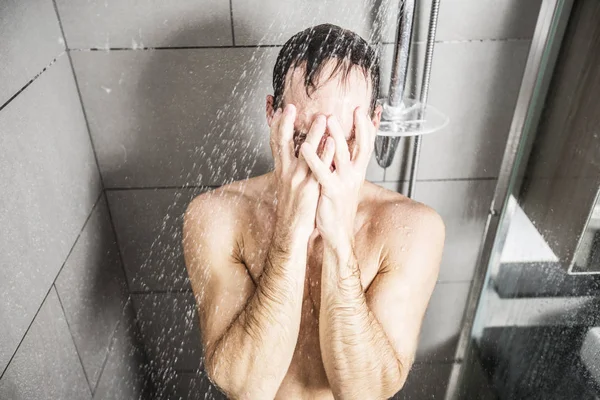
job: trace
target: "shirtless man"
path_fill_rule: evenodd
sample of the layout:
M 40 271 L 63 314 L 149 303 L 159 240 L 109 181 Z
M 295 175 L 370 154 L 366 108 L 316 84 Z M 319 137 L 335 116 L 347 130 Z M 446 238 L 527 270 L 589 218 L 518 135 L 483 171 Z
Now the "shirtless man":
M 379 62 L 375 52 L 359 35 L 332 25 L 320 25 L 296 34 L 281 49 L 274 71 L 274 96 L 267 96 L 267 114 L 275 171 L 250 179 L 233 183 L 196 197 L 186 211 L 184 227 L 184 248 L 187 268 L 198 304 L 206 371 L 211 380 L 231 399 L 381 399 L 391 397 L 402 388 L 414 358 L 421 323 L 438 275 L 445 233 L 444 224 L 436 212 L 426 206 L 364 180 L 382 110 L 376 104 L 379 81 Z

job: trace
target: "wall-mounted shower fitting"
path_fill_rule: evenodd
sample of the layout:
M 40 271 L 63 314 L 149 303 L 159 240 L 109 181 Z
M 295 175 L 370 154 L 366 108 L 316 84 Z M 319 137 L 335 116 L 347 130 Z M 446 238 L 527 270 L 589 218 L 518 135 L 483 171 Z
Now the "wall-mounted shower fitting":
M 408 70 L 408 63 L 414 15 L 414 0 L 402 0 L 400 6 L 395 51 L 392 70 L 392 78 L 390 83 L 389 98 L 382 100 L 383 106 L 382 119 L 380 133 L 376 139 L 375 150 L 377 161 L 381 167 L 386 168 L 390 166 L 394 156 L 401 136 L 415 136 L 412 145 L 412 155 L 408 196 L 413 198 L 420 154 L 421 140 L 420 126 L 427 125 L 424 121 L 427 104 L 434 46 L 439 12 L 440 0 L 432 0 L 423 75 L 419 102 L 403 100 L 403 96 Z M 407 106 L 412 107 L 414 102 L 419 108 L 417 119 L 419 126 L 414 133 L 409 133 L 400 129 Z M 438 129 L 446 124 L 441 124 Z

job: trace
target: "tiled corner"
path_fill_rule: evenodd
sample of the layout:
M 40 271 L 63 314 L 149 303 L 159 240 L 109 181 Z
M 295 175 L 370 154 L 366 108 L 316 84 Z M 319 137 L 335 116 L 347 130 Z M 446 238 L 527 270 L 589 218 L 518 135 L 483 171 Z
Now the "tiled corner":
M 188 205 L 195 196 L 207 189 L 160 189 L 114 190 L 106 191 L 116 233 L 131 291 L 178 290 L 190 288 L 183 255 L 182 238 L 183 215 Z
M 135 320 L 135 315 L 130 301 L 125 307 L 122 313 L 121 318 L 112 338 L 110 351 L 100 378 L 94 392 L 93 400 L 131 400 L 136 399 L 141 400 L 146 399 L 150 389 L 147 385 L 146 371 L 147 365 L 143 348 Z
M 0 399 L 91 399 L 91 394 L 56 293 L 52 287 L 47 296 L 29 330 L 25 336 L 18 350 L 0 381 Z
M 416 362 L 444 362 L 453 361 L 459 333 L 462 326 L 463 315 L 471 282 L 450 282 L 446 283 L 437 283 L 433 293 L 423 321 L 416 357 Z
M 406 382 L 402 390 L 392 398 L 395 400 L 412 400 L 435 399 L 443 399 L 447 388 L 453 363 L 415 363 L 412 367 Z
M 128 296 L 126 282 L 115 237 L 113 232 L 106 202 L 103 196 L 96 206 L 75 245 L 55 283 L 56 288 L 84 368 L 91 386 L 95 386 L 101 372 L 108 351 L 111 338 L 117 324 L 121 318 L 122 311 Z
M 459 179 L 497 177 L 507 138 L 530 44 L 526 39 L 515 41 L 495 41 L 448 43 L 438 43 L 435 47 L 428 103 L 435 107 L 449 117 L 449 124 L 441 130 L 424 136 L 422 140 L 421 156 L 418 173 L 418 179 Z M 392 164 L 386 171 L 386 180 L 395 181 L 404 179 L 401 174 L 403 160 L 398 151 Z
M 130 48 L 155 47 L 212 46 L 232 45 L 232 35 L 229 2 L 220 0 L 141 1 L 129 0 L 102 0 L 80 1 L 57 0 L 57 6 L 69 48 L 77 49 L 94 48 Z
M 483 237 L 484 228 L 496 185 L 496 180 L 468 180 L 466 181 L 417 181 L 415 189 L 415 199 L 433 208 L 440 214 L 446 226 L 446 238 L 438 282 L 467 281 L 472 279 Z M 386 182 L 377 184 L 393 191 L 400 192 L 401 187 L 406 188 L 408 182 Z
M 0 105 L 3 104 L 53 61 L 65 48 L 58 20 L 54 9 L 52 0 L 33 0 L 29 1 L 13 0 L 3 0 L 0 9 L 0 59 L 2 63 L 0 70 Z
M 271 72 L 278 49 L 271 48 L 230 48 L 226 49 L 205 49 L 92 52 L 72 52 L 72 58 L 106 188 L 200 185 L 219 185 L 231 179 L 240 179 L 267 172 L 273 166 L 265 113 L 266 95 L 272 92 Z
M 100 194 L 101 184 L 67 55 L 63 56 L 0 112 L 0 214 L 0 225 L 5 233 L 0 241 L 0 263 L 3 267 L 0 282 L 0 312 L 3 322 L 0 327 L 0 370 L 3 370 L 57 274 Z
M 197 306 L 192 292 L 174 292 L 166 293 L 133 294 L 132 298 L 144 344 L 150 364 L 156 367 L 158 375 L 167 374 L 163 371 L 173 370 L 178 371 L 194 371 L 199 370 L 201 365 L 202 349 L 197 312 Z

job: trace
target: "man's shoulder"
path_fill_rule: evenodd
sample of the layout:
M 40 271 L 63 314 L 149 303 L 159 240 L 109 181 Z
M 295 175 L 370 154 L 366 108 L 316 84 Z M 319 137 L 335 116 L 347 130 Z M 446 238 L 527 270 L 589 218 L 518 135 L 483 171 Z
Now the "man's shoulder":
M 195 197 L 189 204 L 186 211 L 186 218 L 193 216 L 197 219 L 201 219 L 205 221 L 217 222 L 221 225 L 225 225 L 229 222 L 239 222 L 245 218 L 251 216 L 254 204 L 259 201 L 258 194 L 265 180 L 258 177 L 242 181 L 236 181 L 203 193 Z
M 408 230 L 412 231 L 419 230 L 425 230 L 432 234 L 444 234 L 445 230 L 444 222 L 441 217 L 434 209 L 427 205 L 407 197 L 401 194 L 377 185 L 372 184 L 370 190 L 372 198 L 370 211 L 372 220 L 378 222 L 378 230 L 389 238 L 393 238 L 393 233 Z
M 206 220 L 219 220 L 224 223 L 231 217 L 235 217 L 240 211 L 246 201 L 245 196 L 242 192 L 230 189 L 226 187 L 221 187 L 205 192 L 195 197 L 188 205 L 186 212 L 186 217 L 192 216 Z

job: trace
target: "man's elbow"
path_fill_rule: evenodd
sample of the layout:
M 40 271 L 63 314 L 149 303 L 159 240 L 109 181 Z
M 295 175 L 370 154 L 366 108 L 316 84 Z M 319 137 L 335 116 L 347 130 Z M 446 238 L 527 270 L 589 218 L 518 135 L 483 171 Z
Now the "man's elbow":
M 382 390 L 382 398 L 388 399 L 392 397 L 400 391 L 401 391 L 404 386 L 408 376 L 409 368 L 404 366 L 404 364 L 398 361 L 394 366 L 390 366 L 386 371 L 383 381 Z
M 206 357 L 205 362 L 205 370 L 209 379 L 219 390 L 225 394 L 227 398 L 247 400 L 258 399 L 274 398 L 276 393 L 271 390 L 276 388 L 269 387 L 267 391 L 260 385 L 261 377 L 259 376 L 253 378 L 248 371 L 244 371 L 220 368 L 216 364 L 215 357 Z
M 206 356 L 204 365 L 205 369 L 205 372 L 211 383 L 217 387 L 221 391 L 226 394 L 230 397 L 233 393 L 232 392 L 232 387 L 231 383 L 226 374 L 220 373 L 220 371 L 217 367 L 215 360 L 214 362 L 215 357 L 210 357 Z

